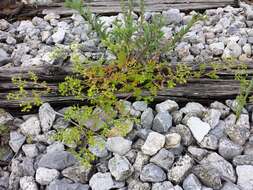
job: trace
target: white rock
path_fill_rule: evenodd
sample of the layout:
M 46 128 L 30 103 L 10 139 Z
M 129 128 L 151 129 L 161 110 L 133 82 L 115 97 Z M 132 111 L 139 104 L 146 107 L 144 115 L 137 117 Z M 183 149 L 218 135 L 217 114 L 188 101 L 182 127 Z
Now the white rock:
M 52 36 L 53 42 L 57 44 L 58 43 L 62 43 L 65 37 L 66 31 L 63 29 L 59 28 L 56 33 L 55 32 Z
M 187 125 L 190 129 L 195 139 L 200 143 L 206 135 L 207 135 L 211 128 L 209 124 L 200 120 L 198 117 L 192 117 L 188 119 L 187 124 Z
M 252 49 L 250 44 L 245 44 L 242 49 L 243 49 L 243 51 L 247 56 L 251 56 L 252 52 Z
M 224 50 L 225 46 L 223 42 L 216 42 L 218 43 L 214 43 L 210 44 L 210 49 L 214 55 L 222 55 L 222 54 Z
M 40 106 L 39 111 L 39 117 L 41 124 L 41 125 L 43 132 L 49 131 L 52 126 L 56 116 L 56 114 L 54 110 L 50 105 L 51 104 L 45 103 L 44 104 Z
M 151 155 L 151 156 L 155 154 L 164 146 L 165 142 L 165 136 L 159 133 L 155 132 L 150 132 L 144 144 L 141 149 L 144 154 Z
M 59 177 L 60 173 L 55 169 L 51 169 L 40 167 L 39 167 L 36 172 L 36 177 L 35 177 L 37 182 L 42 185 L 47 185 L 51 182 Z
M 124 155 L 131 149 L 132 141 L 127 140 L 122 137 L 110 137 L 112 138 L 108 138 L 106 144 L 106 148 L 110 151 L 114 153 L 116 153 L 120 155 Z
M 20 129 L 21 127 L 21 131 L 24 135 L 29 136 L 36 136 L 40 134 L 41 130 L 40 126 L 40 122 L 38 118 L 39 117 L 33 116 L 29 118 L 25 121 L 25 122 L 21 124 Z
M 20 181 L 20 186 L 21 190 L 38 190 L 37 184 L 36 183 L 32 176 L 25 176 L 21 178 Z
M 22 146 L 22 150 L 23 150 L 26 156 L 31 158 L 35 157 L 39 154 L 38 150 L 36 146 L 36 144 L 26 144 Z
M 168 149 L 169 148 L 175 148 L 179 145 L 180 145 L 181 140 L 181 136 L 177 133 L 169 133 L 171 134 L 167 134 L 166 137 L 165 147 Z
M 240 165 L 242 166 L 237 166 L 236 169 L 237 174 L 238 178 L 237 184 L 243 189 L 241 190 L 252 190 L 253 188 L 253 166 L 251 165 Z
M 92 190 L 111 190 L 109 189 L 113 188 L 114 184 L 111 174 L 109 172 L 107 173 L 99 173 L 101 172 L 94 174 L 91 178 L 89 182 L 89 184 Z

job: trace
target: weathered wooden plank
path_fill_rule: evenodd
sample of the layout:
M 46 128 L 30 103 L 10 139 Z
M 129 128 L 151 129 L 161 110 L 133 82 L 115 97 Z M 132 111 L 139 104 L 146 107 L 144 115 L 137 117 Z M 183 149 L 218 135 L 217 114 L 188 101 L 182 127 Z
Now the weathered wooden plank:
M 211 0 L 213 1 L 205 0 L 155 0 L 157 1 L 149 0 L 145 0 L 145 9 L 146 11 L 155 12 L 160 12 L 166 10 L 170 8 L 175 8 L 179 9 L 183 11 L 190 10 L 200 10 L 227 6 L 228 5 L 235 6 L 239 5 L 238 4 L 237 0 Z M 121 12 L 121 8 L 120 1 L 116 0 L 93 0 L 91 1 L 84 1 L 85 6 L 86 6 L 90 7 L 91 11 L 95 13 L 102 14 L 115 14 Z M 50 7 L 44 10 L 43 10 L 42 14 L 48 14 L 53 12 L 62 15 L 70 15 L 74 13 L 76 13 L 76 11 L 65 8 L 62 3 L 57 3 L 52 5 L 57 6 L 59 7 L 55 8 L 50 8 Z M 140 11 L 139 6 L 139 1 L 135 1 L 134 4 L 134 11 L 138 12 Z

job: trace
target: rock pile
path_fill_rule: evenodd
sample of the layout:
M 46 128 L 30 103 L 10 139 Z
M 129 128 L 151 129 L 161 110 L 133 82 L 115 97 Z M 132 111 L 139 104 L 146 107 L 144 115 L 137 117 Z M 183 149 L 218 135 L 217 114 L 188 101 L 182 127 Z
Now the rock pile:
M 55 44 L 65 49 L 69 49 L 70 44 L 75 43 L 80 43 L 81 53 L 87 57 L 97 59 L 103 55 L 107 59 L 111 59 L 114 57 L 101 46 L 99 40 L 95 34 L 91 32 L 90 28 L 86 21 L 79 15 L 73 15 L 72 17 L 62 18 L 59 15 L 51 14 L 43 18 L 35 17 L 31 20 L 26 20 L 9 23 L 5 20 L 0 20 L 0 66 L 10 63 L 15 66 L 24 66 L 50 64 L 61 64 L 63 60 L 50 58 L 50 54 Z M 207 10 L 205 12 L 207 19 L 203 21 L 199 21 L 187 34 L 181 42 L 177 44 L 175 51 L 164 55 L 165 58 L 173 62 L 181 61 L 188 62 L 202 62 L 215 59 L 226 59 L 232 57 L 244 61 L 252 61 L 253 29 L 253 8 L 249 5 L 242 3 L 240 8 L 235 8 L 229 7 Z M 171 9 L 160 13 L 165 18 L 166 26 L 162 28 L 165 38 L 169 39 L 184 26 L 186 25 L 195 13 L 194 11 L 188 14 L 183 13 L 176 9 Z M 115 16 L 102 16 L 100 18 L 110 30 L 113 22 L 117 19 L 122 19 L 122 14 Z M 150 20 L 155 13 L 149 12 L 145 13 L 145 20 Z M 135 19 L 139 19 L 136 14 Z
M 125 138 L 117 136 L 106 139 L 99 137 L 95 138 L 102 146 L 96 144 L 89 147 L 90 151 L 98 157 L 91 168 L 83 167 L 74 156 L 65 149 L 71 145 L 56 141 L 50 137 L 58 130 L 69 127 L 69 123 L 63 120 L 47 102 L 40 107 L 38 114 L 24 116 L 20 118 L 13 118 L 8 112 L 1 110 L 0 115 L 0 123 L 11 128 L 9 144 L 14 154 L 8 153 L 8 158 L 1 155 L 1 159 L 11 159 L 11 167 L 2 167 L 0 171 L 0 189 L 20 190 L 107 190 L 111 189 L 150 190 L 218 190 L 253 190 L 253 140 L 252 129 L 250 121 L 252 117 L 250 108 L 244 110 L 237 120 L 233 110 L 236 103 L 232 100 L 227 100 L 225 104 L 215 101 L 208 108 L 196 102 L 189 102 L 183 108 L 170 99 L 156 105 L 154 110 L 144 102 L 140 101 L 132 102 L 125 102 L 126 113 L 132 114 L 141 120 L 140 124 L 134 124 Z

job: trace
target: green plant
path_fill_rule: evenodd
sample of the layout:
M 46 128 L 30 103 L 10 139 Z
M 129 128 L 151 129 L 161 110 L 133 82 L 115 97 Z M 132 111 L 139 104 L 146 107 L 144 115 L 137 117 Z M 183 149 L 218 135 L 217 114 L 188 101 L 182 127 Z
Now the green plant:
M 123 101 L 119 101 L 117 97 L 117 93 L 128 93 L 129 95 L 126 99 L 133 97 L 138 100 L 152 101 L 158 90 L 165 88 L 172 88 L 179 84 L 186 84 L 190 78 L 199 78 L 203 76 L 208 76 L 215 79 L 218 78 L 217 71 L 226 68 L 222 66 L 213 63 L 210 71 L 204 63 L 198 66 L 197 70 L 186 64 L 180 64 L 173 66 L 165 62 L 161 62 L 160 58 L 162 54 L 172 50 L 176 44 L 190 29 L 192 25 L 203 18 L 201 15 L 194 15 L 191 21 L 183 28 L 170 40 L 165 42 L 161 28 L 165 25 L 161 16 L 154 16 L 150 22 L 144 20 L 144 0 L 140 1 L 141 12 L 139 17 L 142 19 L 136 21 L 133 16 L 133 1 L 130 0 L 127 8 L 122 2 L 123 17 L 123 21 L 118 20 L 114 21 L 112 30 L 108 30 L 95 14 L 94 16 L 88 8 L 83 8 L 82 4 L 80 0 L 67 0 L 66 5 L 77 10 L 91 26 L 101 40 L 101 42 L 105 48 L 115 55 L 116 59 L 107 61 L 102 58 L 97 61 L 93 61 L 83 58 L 78 49 L 78 45 L 72 45 L 70 49 L 71 52 L 70 59 L 73 64 L 73 68 L 74 74 L 66 77 L 65 81 L 59 84 L 59 92 L 64 96 L 72 95 L 81 100 L 87 100 L 89 105 L 81 106 L 73 106 L 65 111 L 64 118 L 72 123 L 72 126 L 64 130 L 60 130 L 54 135 L 54 139 L 61 141 L 69 147 L 69 151 L 73 152 L 79 159 L 81 163 L 87 165 L 95 159 L 94 154 L 93 156 L 87 147 L 93 146 L 97 143 L 94 137 L 125 136 L 131 131 L 134 123 L 138 123 L 139 119 L 130 115 Z M 29 94 L 25 89 L 27 81 L 20 78 L 14 78 L 13 83 L 17 85 L 20 90 L 18 94 L 10 94 L 8 98 L 16 100 L 23 99 Z M 28 110 L 33 105 L 38 105 L 43 102 L 39 97 L 44 94 L 33 93 L 35 98 L 21 104 L 26 107 L 24 110 Z M 45 88 L 47 93 L 50 91 L 45 83 L 38 83 L 36 76 L 32 75 L 31 80 L 32 82 Z M 61 57 L 67 55 L 58 48 L 53 53 L 53 57 Z M 146 96 L 142 95 L 144 91 L 148 92 Z

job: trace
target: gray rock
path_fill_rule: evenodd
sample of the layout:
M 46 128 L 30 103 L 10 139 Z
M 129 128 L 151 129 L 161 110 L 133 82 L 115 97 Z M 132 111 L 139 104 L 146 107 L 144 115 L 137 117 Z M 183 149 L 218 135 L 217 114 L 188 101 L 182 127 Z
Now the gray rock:
M 175 111 L 171 113 L 173 120 L 173 121 L 176 125 L 180 124 L 183 118 L 183 113 L 180 111 Z
M 191 174 L 187 176 L 183 182 L 183 189 L 186 190 L 202 190 L 202 186 L 200 182 L 197 177 L 193 174 Z
M 106 141 L 101 137 L 97 136 L 95 137 L 94 138 L 94 142 L 95 140 L 94 144 L 90 145 L 89 144 L 89 148 L 90 152 L 96 156 L 101 158 L 104 157 L 108 156 L 109 154 L 106 148 Z
M 133 165 L 135 173 L 135 175 L 136 173 L 138 178 L 139 176 L 139 175 L 144 165 L 146 165 L 149 161 L 149 156 L 145 154 L 141 153 L 143 152 L 138 152 L 134 163 Z
M 21 190 L 38 190 L 38 187 L 33 177 L 31 176 L 25 176 L 21 178 L 20 181 L 20 186 Z
M 162 149 L 154 156 L 150 159 L 150 162 L 153 163 L 162 168 L 166 171 L 171 167 L 174 161 L 174 155 L 173 153 L 169 151 L 164 148 Z
M 106 144 L 106 148 L 110 151 L 117 154 L 122 155 L 124 155 L 131 149 L 132 141 L 127 140 L 122 137 L 110 137 L 112 138 L 108 138 Z
M 221 177 L 218 170 L 210 165 L 205 164 L 201 164 L 194 167 L 192 171 L 200 180 L 203 184 L 214 189 L 220 189 L 222 186 Z
M 10 134 L 10 139 L 9 144 L 12 149 L 14 152 L 18 152 L 21 147 L 24 143 L 26 139 L 27 138 L 18 132 L 16 131 L 11 131 Z
M 51 182 L 47 188 L 46 190 L 88 190 L 91 188 L 87 185 L 86 185 L 78 183 L 67 183 L 66 181 L 62 180 L 56 180 L 52 182 Z
M 236 169 L 237 177 L 238 175 L 237 185 L 239 185 L 241 189 L 246 190 L 251 190 L 253 187 L 253 176 L 252 174 L 253 170 L 253 166 L 251 165 L 240 165 L 242 166 L 237 166 Z
M 237 155 L 239 156 L 235 156 L 233 160 L 233 164 L 236 165 L 253 165 L 253 155 Z
M 187 122 L 187 125 L 190 129 L 195 139 L 200 143 L 203 139 L 205 136 L 206 135 L 207 135 L 211 128 L 209 124 L 200 120 L 199 118 L 195 117 L 190 117 Z
M 68 152 L 64 151 L 60 151 L 56 152 L 50 152 L 42 156 L 39 162 L 38 161 L 38 166 L 40 167 L 44 167 L 52 169 L 62 170 L 66 168 L 75 164 L 76 160 L 74 156 Z
M 81 183 L 85 184 L 89 179 L 91 174 L 92 168 L 83 166 L 73 166 L 69 167 L 65 169 L 61 172 L 63 176 L 70 179 L 75 182 L 80 183 Z
M 172 116 L 167 112 L 159 112 L 155 117 L 153 122 L 153 126 L 152 129 L 157 132 L 162 133 L 163 133 L 167 132 L 172 125 Z
M 238 119 L 237 118 L 236 125 L 240 128 L 245 128 L 250 129 L 249 115 L 247 114 L 241 114 Z
M 187 103 L 185 107 L 181 109 L 182 112 L 186 114 L 193 114 L 197 116 L 202 117 L 203 113 L 207 110 L 200 104 L 195 102 L 190 102 L 188 103 Z
M 171 148 L 175 148 L 179 146 L 181 141 L 181 136 L 177 133 L 170 133 L 165 136 L 166 138 L 165 142 L 165 146 L 167 149 Z
M 62 117 L 58 117 L 58 119 L 57 117 L 52 127 L 52 128 L 57 130 L 64 129 L 65 129 L 71 124 Z
M 59 177 L 60 173 L 55 169 L 51 169 L 40 167 L 39 167 L 36 172 L 36 177 L 35 177 L 37 182 L 42 185 L 47 185 Z
M 143 183 L 139 181 L 135 180 L 133 180 L 129 183 L 128 188 L 128 189 L 135 190 L 150 190 L 151 188 L 149 184 L 150 183 Z
M 152 190 L 174 190 L 173 184 L 169 181 L 165 181 L 165 182 L 158 183 L 154 183 L 152 186 Z
M 40 106 L 39 111 L 39 117 L 41 124 L 42 130 L 45 132 L 50 130 L 52 126 L 56 116 L 55 112 L 52 107 L 48 103 L 44 103 L 44 104 Z
M 193 146 L 189 146 L 187 150 L 188 150 L 188 151 L 193 157 L 194 158 L 199 161 L 200 161 L 207 155 L 208 151 L 205 149 L 200 148 Z
M 132 105 L 134 109 L 138 111 L 142 111 L 146 110 L 148 106 L 146 102 L 144 101 L 137 101 L 132 104 Z
M 40 122 L 38 118 L 35 116 L 31 116 L 33 117 L 28 118 L 25 122 L 21 124 L 20 128 L 22 133 L 27 136 L 36 136 L 40 134 L 41 130 L 40 126 Z
M 31 157 L 32 158 L 38 156 L 39 153 L 37 148 L 36 145 L 37 144 L 26 144 L 22 146 L 22 149 L 27 157 Z
M 221 112 L 219 110 L 213 109 L 209 109 L 206 113 L 203 119 L 203 121 L 208 123 L 212 129 L 216 126 L 218 125 L 221 115 Z
M 11 60 L 11 59 L 9 55 L 4 49 L 0 48 L 0 67 L 12 61 Z
M 93 190 L 109 190 L 114 187 L 114 183 L 112 177 L 110 173 L 98 173 L 94 174 L 91 178 L 89 182 L 89 184 L 92 189 Z
M 200 144 L 201 147 L 204 148 L 212 150 L 216 150 L 218 147 L 218 138 L 216 136 L 212 135 L 208 135 L 204 137 Z
M 249 56 L 249 58 L 252 54 L 252 50 L 251 45 L 247 43 L 248 44 L 245 44 L 242 48 L 243 52 L 247 55 L 245 56 Z
M 0 19 L 0 30 L 2 30 L 3 31 L 8 29 L 10 25 L 11 24 L 7 23 L 9 22 L 4 19 Z
M 213 54 L 217 56 L 218 55 L 222 55 L 225 48 L 225 46 L 223 42 L 216 42 L 218 43 L 214 43 L 210 44 L 210 50 L 211 50 Z
M 241 154 L 243 150 L 243 147 L 237 144 L 236 144 L 228 139 L 224 138 L 219 141 L 219 147 L 218 151 L 221 156 L 228 160 L 230 160 L 234 158 L 236 156 Z
M 213 102 L 210 106 L 210 108 L 219 110 L 221 113 L 221 117 L 224 118 L 227 116 L 228 116 L 229 112 L 230 112 L 230 108 L 223 104 L 223 103 L 217 101 Z
M 3 109 L 0 109 L 0 125 L 4 125 L 8 123 L 13 120 L 14 120 L 13 116 L 9 113 Z
M 178 24 L 182 21 L 183 17 L 181 15 L 179 10 L 177 9 L 170 9 L 166 11 L 161 12 L 163 13 L 162 14 L 165 20 L 166 24 Z
M 226 125 L 224 121 L 222 120 L 220 120 L 218 124 L 214 129 L 210 130 L 209 134 L 212 135 L 216 136 L 218 139 L 219 139 L 225 136 L 225 125 Z
M 123 181 L 125 180 L 132 175 L 133 171 L 133 167 L 132 166 L 126 158 L 116 154 L 113 158 L 110 159 L 108 163 L 108 167 L 113 177 L 118 181 Z
M 166 180 L 166 174 L 161 168 L 154 164 L 150 163 L 150 164 L 145 165 L 142 170 L 141 172 L 140 179 L 144 182 L 161 182 Z
M 164 146 L 165 142 L 165 136 L 160 134 L 156 132 L 150 132 L 144 144 L 141 148 L 141 149 L 144 154 L 151 155 L 151 156 L 155 154 Z
M 63 143 L 57 141 L 55 142 L 47 147 L 46 146 L 46 151 L 47 153 L 52 152 L 64 151 L 65 150 L 64 145 Z
M 238 104 L 236 100 L 226 100 L 226 104 L 232 111 L 236 113 L 236 111 Z M 246 109 L 244 107 L 242 110 L 242 114 L 244 114 L 248 113 Z
M 192 134 L 190 130 L 187 126 L 180 124 L 175 127 L 171 128 L 170 132 L 174 132 L 179 134 L 181 137 L 181 141 L 183 145 L 188 146 L 194 141 Z
M 153 110 L 151 108 L 147 108 L 146 111 L 145 109 L 141 116 L 141 124 L 144 128 L 151 129 L 153 122 L 154 117 Z
M 209 165 L 214 168 L 220 173 L 221 177 L 227 180 L 230 180 L 231 182 L 235 182 L 236 180 L 235 172 L 233 166 L 227 161 L 222 157 L 216 153 L 214 152 L 210 154 L 199 163 L 204 164 L 205 164 Z
M 180 183 L 183 179 L 189 170 L 192 168 L 193 164 L 193 159 L 189 156 L 187 154 L 183 156 L 179 158 L 180 159 L 176 162 L 174 164 L 170 170 L 168 170 L 168 180 L 175 183 Z
M 25 157 L 22 159 L 22 163 L 20 165 L 21 169 L 22 167 L 22 172 L 24 176 L 34 176 L 35 174 L 34 164 L 34 160 L 33 158 Z
M 175 101 L 171 100 L 170 101 L 169 99 L 161 103 L 157 104 L 156 105 L 156 111 L 159 112 L 170 112 L 170 113 L 174 111 L 178 110 L 179 106 L 178 105 Z
M 241 190 L 240 187 L 230 182 L 226 182 L 222 188 L 220 189 L 223 190 Z
M 248 139 L 250 135 L 250 132 L 248 128 L 242 127 L 236 125 L 232 125 L 232 126 L 226 128 L 225 131 L 226 133 L 233 142 L 240 145 L 244 145 Z

